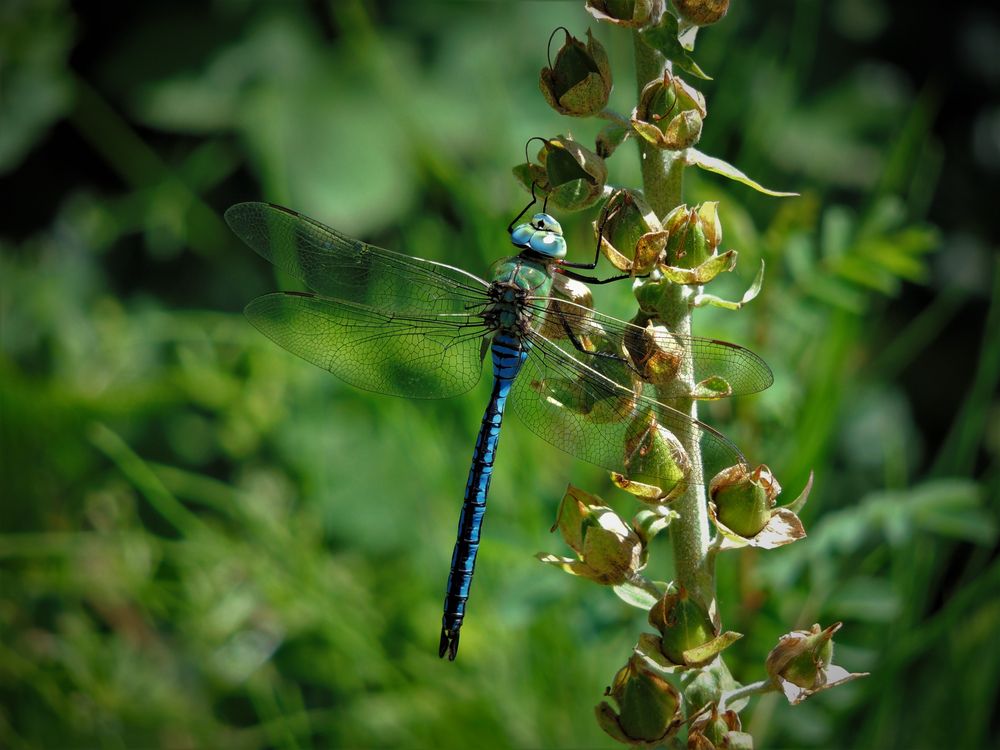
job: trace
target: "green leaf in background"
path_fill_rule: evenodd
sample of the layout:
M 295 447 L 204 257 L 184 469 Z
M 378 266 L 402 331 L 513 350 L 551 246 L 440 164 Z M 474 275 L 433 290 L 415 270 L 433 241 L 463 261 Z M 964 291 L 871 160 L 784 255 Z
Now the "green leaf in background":
M 10 2 L 0 6 L 0 175 L 13 169 L 27 156 L 33 146 L 46 135 L 50 127 L 67 114 L 72 104 L 74 80 L 66 65 L 74 40 L 74 28 L 70 17 L 60 3 Z

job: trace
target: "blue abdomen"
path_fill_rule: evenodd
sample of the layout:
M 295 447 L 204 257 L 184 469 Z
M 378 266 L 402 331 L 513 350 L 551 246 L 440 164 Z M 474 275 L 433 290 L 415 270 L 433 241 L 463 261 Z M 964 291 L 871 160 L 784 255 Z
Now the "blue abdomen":
M 491 397 L 484 414 L 474 450 L 462 508 L 445 599 L 439 654 L 453 660 L 457 653 L 460 632 L 475 566 L 488 492 L 505 405 L 511 386 L 527 355 L 527 343 L 501 331 L 495 335 L 491 349 L 494 373 L 494 382 Z

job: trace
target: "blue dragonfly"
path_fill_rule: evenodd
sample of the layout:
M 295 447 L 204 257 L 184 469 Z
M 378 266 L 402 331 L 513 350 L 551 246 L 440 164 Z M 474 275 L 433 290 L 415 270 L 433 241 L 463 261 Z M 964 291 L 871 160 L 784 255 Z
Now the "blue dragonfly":
M 569 263 L 561 225 L 544 211 L 517 225 L 534 200 L 507 227 L 517 254 L 494 262 L 488 281 L 449 265 L 408 256 L 355 240 L 287 208 L 260 202 L 241 203 L 228 208 L 224 218 L 236 234 L 258 254 L 305 284 L 312 292 L 273 292 L 251 301 L 244 311 L 251 323 L 280 346 L 359 388 L 409 398 L 440 398 L 466 393 L 478 382 L 487 352 L 492 354 L 493 386 L 473 451 L 445 597 L 438 655 L 455 660 L 474 568 L 503 415 L 509 398 L 514 411 L 536 435 L 574 456 L 625 475 L 650 477 L 660 486 L 704 483 L 704 475 L 683 451 L 684 438 L 696 438 L 701 445 L 705 471 L 746 463 L 739 449 L 720 433 L 661 400 L 701 398 L 753 393 L 771 385 L 771 371 L 757 355 L 737 345 L 701 338 L 677 336 L 664 329 L 627 323 L 554 295 L 568 279 L 600 283 L 623 278 L 595 279 L 573 270 L 596 268 L 599 252 L 592 263 Z

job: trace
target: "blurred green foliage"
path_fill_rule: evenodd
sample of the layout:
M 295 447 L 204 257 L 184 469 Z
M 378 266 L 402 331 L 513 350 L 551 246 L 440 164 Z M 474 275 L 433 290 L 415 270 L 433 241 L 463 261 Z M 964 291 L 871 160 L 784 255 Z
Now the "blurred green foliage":
M 536 81 L 549 31 L 561 23 L 579 34 L 589 22 L 580 3 L 144 3 L 122 10 L 47 0 L 14 0 L 0 8 L 0 177 L 5 204 L 0 249 L 0 747 L 606 747 L 591 712 L 642 627 L 642 617 L 603 590 L 539 567 L 532 554 L 558 545 L 546 532 L 567 481 L 598 489 L 625 514 L 633 507 L 598 470 L 573 462 L 510 420 L 505 431 L 461 658 L 453 665 L 436 658 L 440 603 L 467 464 L 486 391 L 443 402 L 413 403 L 356 391 L 274 347 L 246 324 L 238 311 L 254 295 L 287 284 L 229 234 L 219 217 L 228 203 L 251 198 L 284 203 L 354 235 L 480 273 L 507 248 L 503 228 L 524 202 L 510 174 L 529 136 L 555 134 L 566 124 L 543 104 Z M 730 296 L 739 297 L 764 258 L 768 269 L 762 295 L 740 313 L 698 311 L 697 332 L 754 347 L 776 370 L 772 390 L 706 413 L 756 461 L 770 464 L 790 494 L 816 473 L 805 540 L 777 552 L 736 552 L 720 561 L 720 598 L 727 627 L 748 635 L 728 652 L 737 679 L 760 680 L 767 651 L 789 629 L 842 619 L 837 663 L 873 675 L 789 708 L 775 695 L 758 700 L 747 721 L 760 747 L 974 748 L 996 744 L 1000 565 L 996 556 L 1000 443 L 1000 288 L 986 245 L 994 217 L 977 210 L 976 182 L 961 188 L 950 165 L 987 164 L 990 144 L 966 153 L 966 130 L 935 131 L 949 87 L 920 80 L 888 52 L 895 15 L 889 3 L 741 3 L 699 39 L 697 62 L 712 75 L 702 150 L 727 159 L 767 185 L 803 192 L 801 200 L 775 201 L 709 175 L 690 175 L 688 200 L 720 200 L 726 244 L 742 254 Z M 630 107 L 629 40 L 601 27 L 618 81 L 611 106 Z M 612 181 L 637 186 L 637 163 L 626 146 L 612 161 Z M 571 248 L 591 247 L 587 213 L 564 221 Z M 613 314 L 629 313 L 626 289 L 599 293 L 597 305 Z M 989 61 L 973 34 L 962 59 Z M 582 122 L 573 135 L 591 140 L 597 127 Z

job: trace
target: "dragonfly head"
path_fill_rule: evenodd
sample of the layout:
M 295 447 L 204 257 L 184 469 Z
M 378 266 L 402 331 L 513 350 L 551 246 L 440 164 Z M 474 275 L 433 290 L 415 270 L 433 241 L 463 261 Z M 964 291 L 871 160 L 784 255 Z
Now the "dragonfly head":
M 551 259 L 559 259 L 566 256 L 566 246 L 561 226 L 553 217 L 546 213 L 538 213 L 533 216 L 529 222 L 521 224 L 514 228 L 511 233 L 511 241 L 517 247 Z

